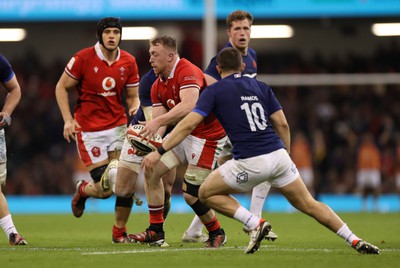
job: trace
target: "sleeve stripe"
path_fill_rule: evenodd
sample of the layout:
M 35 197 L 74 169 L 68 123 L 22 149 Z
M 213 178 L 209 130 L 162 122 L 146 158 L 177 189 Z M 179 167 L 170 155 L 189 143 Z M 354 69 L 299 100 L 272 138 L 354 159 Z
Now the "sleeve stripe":
M 198 88 L 196 89 L 200 90 L 200 86 L 196 84 L 190 84 L 188 85 L 184 85 L 180 87 L 180 89 L 184 89 L 192 87 Z
M 135 87 L 139 86 L 139 82 L 135 82 L 137 83 L 126 84 L 126 87 Z
M 65 67 L 65 72 L 71 77 L 76 80 L 80 80 L 75 76 L 66 68 Z

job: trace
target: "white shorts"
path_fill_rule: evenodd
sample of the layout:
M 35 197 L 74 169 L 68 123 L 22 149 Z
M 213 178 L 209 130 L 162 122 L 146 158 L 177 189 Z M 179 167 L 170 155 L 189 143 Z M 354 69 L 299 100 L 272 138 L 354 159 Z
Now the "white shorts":
M 4 129 L 1 129 L 0 132 L 0 163 L 5 163 L 7 160 L 6 143 L 5 137 L 5 133 Z
M 379 170 L 373 169 L 364 169 L 358 171 L 356 177 L 357 175 L 356 179 L 357 187 L 361 189 L 368 188 L 366 187 L 372 188 L 376 188 L 381 186 L 381 175 Z
M 171 150 L 178 156 L 181 163 L 193 165 L 198 167 L 212 170 L 216 166 L 217 160 L 221 152 L 223 147 L 226 142 L 227 137 L 217 140 L 208 140 L 199 138 L 192 135 L 189 135 L 178 145 Z M 169 137 L 167 135 L 166 139 Z
M 270 183 L 272 187 L 279 188 L 283 187 L 296 180 L 299 175 L 298 170 L 285 149 L 281 149 L 271 153 L 245 159 L 238 159 L 240 160 L 231 159 L 218 168 L 223 179 L 231 188 L 242 192 L 246 192 L 252 190 L 257 185 L 266 181 Z
M 102 131 L 92 132 L 78 132 L 76 136 L 77 140 L 76 141 L 80 157 L 86 166 L 89 166 L 94 164 L 108 159 L 108 152 L 115 151 L 121 151 L 124 139 L 125 139 L 126 125 L 122 125 L 117 127 L 110 129 Z

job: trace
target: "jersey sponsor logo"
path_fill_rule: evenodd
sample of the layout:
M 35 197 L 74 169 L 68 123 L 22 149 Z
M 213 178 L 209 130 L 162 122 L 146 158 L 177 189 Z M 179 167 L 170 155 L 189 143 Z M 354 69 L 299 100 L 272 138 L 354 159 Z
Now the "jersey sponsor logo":
M 248 173 L 245 171 L 241 172 L 236 175 L 236 181 L 238 184 L 242 184 L 247 182 L 248 180 Z
M 117 95 L 116 94 L 115 90 L 114 92 L 110 91 L 111 90 L 115 88 L 116 82 L 113 77 L 107 77 L 103 79 L 102 84 L 102 88 L 107 92 L 99 93 L 98 94 L 104 97 L 113 96 Z
M 67 66 L 68 69 L 71 70 L 75 62 L 75 57 L 72 57 L 68 63 Z
M 244 101 L 258 101 L 258 97 L 256 96 L 241 96 L 241 100 Z
M 169 109 L 171 109 L 175 107 L 175 101 L 171 99 L 168 99 L 167 101 L 167 105 Z
M 99 147 L 96 146 L 92 148 L 91 151 L 93 156 L 95 157 L 99 157 L 101 155 L 101 151 Z
M 104 90 L 108 91 L 114 88 L 116 84 L 116 80 L 115 82 L 114 78 L 110 77 L 105 77 L 107 78 L 104 78 L 102 82 L 102 86 Z
M 93 68 L 95 73 L 97 73 L 99 69 L 97 66 Z

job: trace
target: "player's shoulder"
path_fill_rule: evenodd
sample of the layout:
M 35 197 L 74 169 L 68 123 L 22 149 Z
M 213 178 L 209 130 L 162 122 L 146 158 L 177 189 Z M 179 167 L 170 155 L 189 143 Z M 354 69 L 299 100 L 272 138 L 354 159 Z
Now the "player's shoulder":
M 94 54 L 96 54 L 94 46 L 90 46 L 92 47 L 87 47 L 80 50 L 74 55 L 76 56 L 80 56 L 78 57 L 86 58 L 93 57 Z
M 188 60 L 184 58 L 181 58 L 178 63 L 176 67 L 176 70 L 177 74 L 185 74 L 189 73 L 200 74 L 203 76 L 203 73 L 201 69 L 197 66 Z
M 120 57 L 127 60 L 131 61 L 135 61 L 136 63 L 136 60 L 135 56 L 134 56 L 130 53 L 125 50 L 121 49 L 120 50 Z

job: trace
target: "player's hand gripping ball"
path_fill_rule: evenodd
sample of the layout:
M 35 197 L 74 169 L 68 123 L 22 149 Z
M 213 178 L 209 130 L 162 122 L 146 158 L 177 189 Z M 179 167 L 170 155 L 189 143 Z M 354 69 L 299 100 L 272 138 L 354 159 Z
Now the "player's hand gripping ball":
M 155 151 L 162 143 L 162 137 L 157 133 L 154 138 L 149 139 L 148 137 L 143 139 L 143 135 L 142 137 L 139 133 L 144 127 L 144 125 L 137 124 L 129 127 L 127 131 L 126 136 L 131 145 L 137 150 L 146 154 Z

